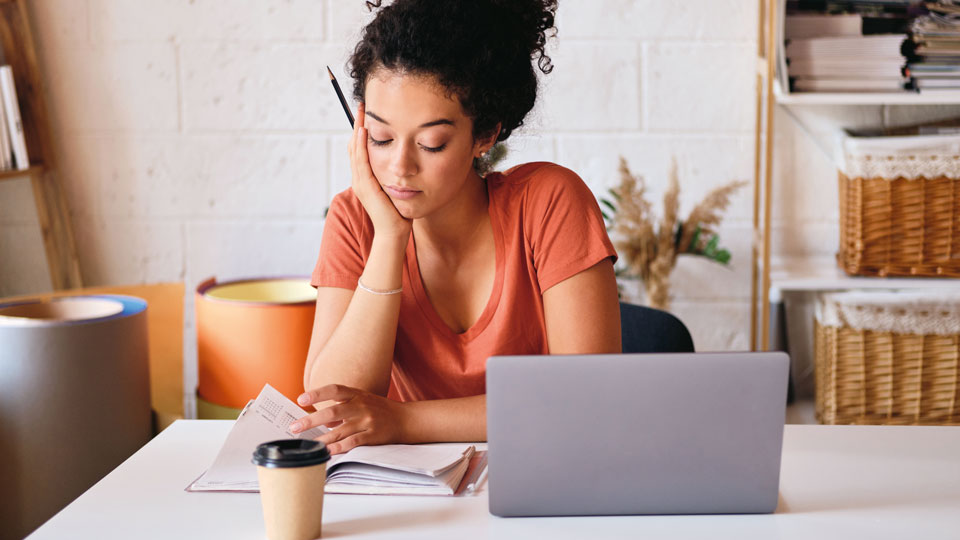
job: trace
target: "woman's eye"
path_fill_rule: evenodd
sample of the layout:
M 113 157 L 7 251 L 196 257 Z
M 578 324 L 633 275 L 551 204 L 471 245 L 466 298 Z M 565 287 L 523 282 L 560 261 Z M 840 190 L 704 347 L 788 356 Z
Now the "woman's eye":
M 446 144 L 444 144 L 434 147 L 427 146 L 421 144 L 420 147 L 429 152 L 439 152 L 443 150 L 446 146 Z
M 371 136 L 368 137 L 369 142 L 375 146 L 384 146 L 388 144 L 393 139 L 379 140 L 375 139 Z

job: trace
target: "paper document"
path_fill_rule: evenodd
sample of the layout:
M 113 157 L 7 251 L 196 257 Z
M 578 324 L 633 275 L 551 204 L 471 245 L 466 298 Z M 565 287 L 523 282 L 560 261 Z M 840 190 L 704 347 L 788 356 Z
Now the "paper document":
M 472 444 L 438 444 L 434 445 L 398 445 L 360 446 L 346 453 L 333 456 L 327 465 L 328 477 L 325 492 L 332 493 L 452 495 L 471 491 L 486 468 L 486 452 L 477 452 Z M 252 453 L 259 444 L 278 439 L 313 439 L 328 431 L 324 426 L 295 435 L 287 429 L 291 423 L 308 414 L 270 385 L 265 385 L 259 396 L 243 409 L 210 468 L 188 487 L 186 491 L 229 491 L 258 492 L 257 469 L 251 461 Z

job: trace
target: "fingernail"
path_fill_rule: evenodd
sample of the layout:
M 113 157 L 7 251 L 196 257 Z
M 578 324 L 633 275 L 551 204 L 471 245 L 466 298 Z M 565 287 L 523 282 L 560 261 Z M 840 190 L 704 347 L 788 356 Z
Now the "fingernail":
M 301 429 L 301 425 L 298 423 L 293 423 L 295 424 L 291 424 L 290 428 L 289 428 L 291 432 L 298 433 Z
M 309 403 L 309 397 L 307 394 L 303 394 L 299 396 L 297 400 L 299 405 L 308 405 Z

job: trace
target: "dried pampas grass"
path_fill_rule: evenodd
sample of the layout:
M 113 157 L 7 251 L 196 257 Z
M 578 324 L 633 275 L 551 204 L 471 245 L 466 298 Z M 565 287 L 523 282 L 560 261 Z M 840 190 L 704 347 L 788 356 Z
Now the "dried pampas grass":
M 611 212 L 603 212 L 615 237 L 615 245 L 627 269 L 620 274 L 641 279 L 645 286 L 649 306 L 661 309 L 669 309 L 669 276 L 680 253 L 703 256 L 722 264 L 729 263 L 730 254 L 727 250 L 719 248 L 716 230 L 733 193 L 748 182 L 736 181 L 713 190 L 694 207 L 685 221 L 678 220 L 680 190 L 676 160 L 673 160 L 663 201 L 663 214 L 659 221 L 653 212 L 652 205 L 646 198 L 646 186 L 644 180 L 630 171 L 625 159 L 621 157 L 619 169 L 621 180 L 619 187 L 609 190 L 613 200 L 601 199 L 601 203 Z

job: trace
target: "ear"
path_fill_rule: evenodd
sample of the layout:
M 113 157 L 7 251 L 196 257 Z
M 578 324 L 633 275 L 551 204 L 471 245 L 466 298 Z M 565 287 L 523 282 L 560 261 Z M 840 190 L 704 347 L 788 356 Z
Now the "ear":
M 482 158 L 495 144 L 501 130 L 502 124 L 498 123 L 493 131 L 487 136 L 475 140 L 474 147 L 474 158 Z

